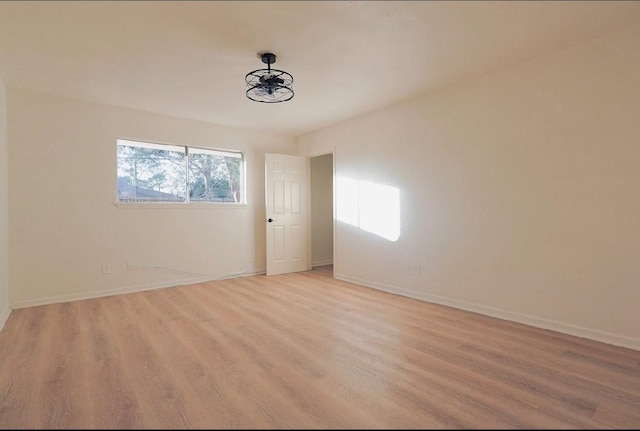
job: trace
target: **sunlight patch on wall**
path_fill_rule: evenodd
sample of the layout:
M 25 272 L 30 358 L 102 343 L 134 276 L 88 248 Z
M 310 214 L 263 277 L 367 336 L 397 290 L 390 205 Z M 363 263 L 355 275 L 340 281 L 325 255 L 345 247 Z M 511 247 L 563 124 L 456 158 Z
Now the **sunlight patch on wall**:
M 400 196 L 398 188 L 368 181 L 357 180 L 338 176 L 336 180 L 336 200 L 337 208 L 336 215 L 338 220 L 391 241 L 396 241 L 400 236 Z

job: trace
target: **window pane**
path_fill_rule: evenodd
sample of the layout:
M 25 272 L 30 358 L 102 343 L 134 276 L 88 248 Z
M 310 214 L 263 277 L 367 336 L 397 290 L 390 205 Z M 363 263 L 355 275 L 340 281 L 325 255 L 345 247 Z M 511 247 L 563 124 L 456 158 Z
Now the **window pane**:
M 189 148 L 189 200 L 196 202 L 242 202 L 241 192 L 243 173 L 242 155 L 237 153 Z
M 117 147 L 118 191 L 118 201 L 123 202 L 185 202 L 186 196 L 186 186 L 185 182 L 186 170 L 186 161 L 184 148 L 173 146 L 161 146 L 157 144 L 136 143 L 131 141 L 119 141 Z

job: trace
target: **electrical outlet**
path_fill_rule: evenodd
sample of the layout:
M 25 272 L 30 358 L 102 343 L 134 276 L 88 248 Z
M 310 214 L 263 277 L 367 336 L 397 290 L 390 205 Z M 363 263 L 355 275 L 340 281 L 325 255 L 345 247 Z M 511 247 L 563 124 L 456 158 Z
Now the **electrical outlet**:
M 419 264 L 415 264 L 414 267 L 414 274 L 415 276 L 419 276 L 421 272 L 421 265 Z
M 110 264 L 106 263 L 101 265 L 102 273 L 103 274 L 109 274 L 111 273 L 111 269 Z

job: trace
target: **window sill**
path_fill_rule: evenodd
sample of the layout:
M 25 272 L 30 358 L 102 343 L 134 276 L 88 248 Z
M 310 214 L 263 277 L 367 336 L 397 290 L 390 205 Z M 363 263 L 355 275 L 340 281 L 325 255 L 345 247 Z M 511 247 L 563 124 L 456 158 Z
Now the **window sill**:
M 152 203 L 126 202 L 117 202 L 113 204 L 120 209 L 223 209 L 221 208 L 230 209 L 248 208 L 248 204 L 234 203 L 208 202 L 173 203 L 160 203 L 156 202 Z

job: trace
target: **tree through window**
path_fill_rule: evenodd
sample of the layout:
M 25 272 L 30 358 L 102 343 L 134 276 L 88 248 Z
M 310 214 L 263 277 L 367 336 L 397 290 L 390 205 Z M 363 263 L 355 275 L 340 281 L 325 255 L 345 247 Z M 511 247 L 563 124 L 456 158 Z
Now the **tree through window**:
M 244 200 L 243 183 L 243 170 L 244 166 L 242 153 L 218 150 L 123 140 L 117 140 L 117 149 L 118 202 L 219 202 L 240 203 Z

